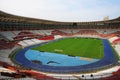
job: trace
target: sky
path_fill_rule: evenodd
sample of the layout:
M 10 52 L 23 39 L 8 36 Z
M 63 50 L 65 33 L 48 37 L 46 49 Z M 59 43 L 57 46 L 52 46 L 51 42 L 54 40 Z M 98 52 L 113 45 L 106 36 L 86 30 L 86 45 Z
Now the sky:
M 102 19 L 106 16 L 109 16 L 110 19 L 112 19 L 116 18 L 120 16 L 120 0 L 0 0 L 0 10 L 11 14 L 22 16 L 34 18 L 50 20 L 56 21 L 69 22 L 76 22 L 91 21 L 95 21 L 104 20 Z

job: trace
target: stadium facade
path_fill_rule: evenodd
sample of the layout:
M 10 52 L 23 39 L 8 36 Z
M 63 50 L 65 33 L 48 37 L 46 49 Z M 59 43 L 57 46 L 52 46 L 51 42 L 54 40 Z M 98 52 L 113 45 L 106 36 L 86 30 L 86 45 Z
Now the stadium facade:
M 120 29 L 120 17 L 119 17 L 115 19 L 102 21 L 98 21 L 84 22 L 62 22 L 52 21 L 39 19 L 31 18 L 24 17 L 13 15 L 0 11 L 0 30 L 2 31 L 6 31 L 11 30 L 9 31 L 20 30 L 38 30 L 45 29 L 43 30 L 50 29 Z

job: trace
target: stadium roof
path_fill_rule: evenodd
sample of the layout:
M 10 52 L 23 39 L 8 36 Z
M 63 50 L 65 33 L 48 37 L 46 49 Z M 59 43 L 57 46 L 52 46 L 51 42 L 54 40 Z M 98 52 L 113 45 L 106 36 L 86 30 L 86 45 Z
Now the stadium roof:
M 68 22 L 82 22 L 98 20 L 103 20 L 103 17 L 108 16 L 109 16 L 110 19 L 113 19 L 119 16 L 120 12 L 120 0 L 0 0 L 0 10 L 4 11 L 11 14 L 22 16 L 31 17 L 41 19 L 57 21 Z

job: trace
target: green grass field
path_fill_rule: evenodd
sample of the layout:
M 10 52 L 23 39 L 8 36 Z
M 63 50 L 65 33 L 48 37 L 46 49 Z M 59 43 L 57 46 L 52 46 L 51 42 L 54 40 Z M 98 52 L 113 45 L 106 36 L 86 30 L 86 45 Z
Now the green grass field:
M 65 39 L 54 42 L 52 42 L 47 44 L 41 45 L 43 46 L 38 46 L 32 49 L 35 50 L 50 52 L 53 52 L 61 54 L 65 54 L 73 56 L 78 56 L 92 58 L 100 59 L 103 58 L 104 54 L 104 52 L 103 43 L 101 39 L 84 38 L 83 38 L 65 38 Z

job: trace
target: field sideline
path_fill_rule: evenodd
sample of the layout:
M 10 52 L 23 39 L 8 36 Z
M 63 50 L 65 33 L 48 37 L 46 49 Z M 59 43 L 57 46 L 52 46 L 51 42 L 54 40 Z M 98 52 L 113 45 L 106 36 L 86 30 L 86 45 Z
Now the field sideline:
M 103 58 L 104 54 L 104 52 L 103 41 L 101 39 L 89 38 L 65 38 L 65 39 L 54 42 L 48 43 L 49 44 L 44 44 L 44 45 L 33 48 L 33 50 L 36 50 L 48 52 L 53 52 L 57 53 L 64 54 L 72 56 L 78 56 L 92 58 L 100 59 Z

